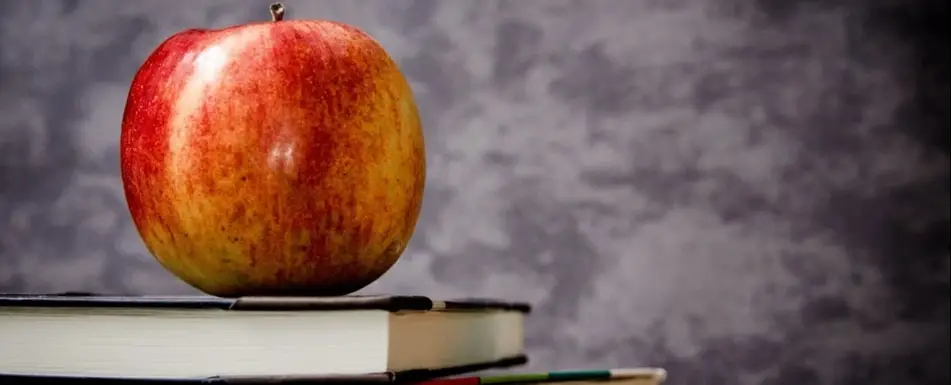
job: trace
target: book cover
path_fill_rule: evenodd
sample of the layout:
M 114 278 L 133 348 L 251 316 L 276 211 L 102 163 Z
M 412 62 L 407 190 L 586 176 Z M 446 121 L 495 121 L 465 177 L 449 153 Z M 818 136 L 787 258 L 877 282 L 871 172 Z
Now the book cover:
M 490 363 L 437 369 L 431 369 L 396 372 L 369 373 L 358 375 L 287 376 L 246 377 L 218 376 L 200 379 L 180 379 L 170 378 L 164 379 L 116 378 L 10 375 L 0 374 L 0 383 L 7 385 L 52 385 L 56 384 L 73 385 L 92 385 L 96 384 L 111 385 L 128 384 L 133 385 L 218 384 L 224 385 L 231 384 L 248 385 L 281 384 L 362 384 L 417 383 L 445 377 L 484 370 L 511 367 L 525 364 L 528 360 L 527 356 L 522 355 Z
M 354 295 L 335 297 L 251 297 L 225 298 L 209 296 L 111 296 L 86 293 L 64 293 L 62 294 L 0 294 L 0 307 L 22 306 L 37 307 L 113 307 L 214 309 L 229 310 L 271 310 L 294 311 L 362 310 L 407 311 L 452 310 L 502 310 L 529 313 L 532 307 L 526 303 L 501 301 L 492 299 L 470 298 L 446 300 L 440 300 L 425 296 L 379 295 Z

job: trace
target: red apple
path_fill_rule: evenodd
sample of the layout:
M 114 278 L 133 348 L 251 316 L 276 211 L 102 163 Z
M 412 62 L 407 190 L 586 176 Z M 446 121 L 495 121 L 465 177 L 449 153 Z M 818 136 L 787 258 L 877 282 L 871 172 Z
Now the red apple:
M 272 20 L 213 30 L 186 30 L 169 37 L 148 57 L 133 79 L 124 112 L 120 148 L 122 181 L 132 219 L 149 252 L 171 273 L 207 294 L 228 297 L 255 295 L 343 295 L 357 290 L 380 278 L 399 258 L 412 235 L 420 212 L 425 176 L 424 143 L 420 120 L 410 86 L 393 59 L 378 42 L 354 26 L 332 21 L 283 19 L 283 5 L 271 5 Z

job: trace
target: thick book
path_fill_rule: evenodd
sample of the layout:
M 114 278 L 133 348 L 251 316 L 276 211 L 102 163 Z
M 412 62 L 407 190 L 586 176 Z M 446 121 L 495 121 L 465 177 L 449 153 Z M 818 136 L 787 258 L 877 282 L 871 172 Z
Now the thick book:
M 241 383 L 265 383 L 325 381 L 387 382 L 424 379 L 486 368 L 525 363 L 523 319 L 531 309 L 528 304 L 485 299 L 439 300 L 421 296 L 265 297 L 220 298 L 207 296 L 141 297 L 74 295 L 0 295 L 0 381 L 36 381 L 66 379 L 141 381 L 162 382 L 191 381 Z

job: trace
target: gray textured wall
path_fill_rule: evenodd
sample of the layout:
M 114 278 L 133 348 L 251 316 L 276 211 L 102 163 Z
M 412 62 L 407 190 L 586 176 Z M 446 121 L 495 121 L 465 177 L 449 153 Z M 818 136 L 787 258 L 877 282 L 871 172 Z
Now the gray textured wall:
M 331 18 L 355 24 L 379 39 L 400 62 L 418 94 L 428 142 L 430 171 L 421 223 L 407 254 L 385 277 L 362 293 L 395 292 L 443 296 L 492 296 L 530 301 L 536 305 L 529 332 L 533 369 L 662 364 L 671 371 L 671 384 L 911 384 L 928 379 L 948 382 L 949 257 L 948 50 L 930 27 L 946 22 L 947 2 L 935 2 L 944 13 L 886 1 L 621 0 L 473 1 L 340 1 L 287 1 L 290 18 Z M 117 142 L 126 89 L 136 68 L 161 40 L 182 28 L 217 27 L 267 17 L 266 1 L 0 1 L 0 291 L 39 292 L 82 290 L 115 293 L 193 293 L 148 257 L 128 217 L 118 177 Z

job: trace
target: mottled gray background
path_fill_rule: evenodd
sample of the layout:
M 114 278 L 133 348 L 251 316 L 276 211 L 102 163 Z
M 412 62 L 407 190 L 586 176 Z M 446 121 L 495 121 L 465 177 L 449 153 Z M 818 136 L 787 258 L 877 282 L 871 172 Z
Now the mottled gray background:
M 290 18 L 330 18 L 352 23 L 379 39 L 404 68 L 418 96 L 427 134 L 429 175 L 422 218 L 408 253 L 384 278 L 362 292 L 420 293 L 443 297 L 490 296 L 529 301 L 537 306 L 528 327 L 532 369 L 659 365 L 671 371 L 670 384 L 884 384 L 949 383 L 949 207 L 947 2 L 730 0 L 342 1 L 287 1 Z M 148 256 L 128 217 L 118 175 L 117 142 L 127 87 L 136 68 L 159 42 L 176 31 L 195 26 L 218 27 L 267 17 L 266 1 L 208 1 L 0 0 L 0 292 L 45 292 L 74 290 L 137 294 L 193 294 Z

